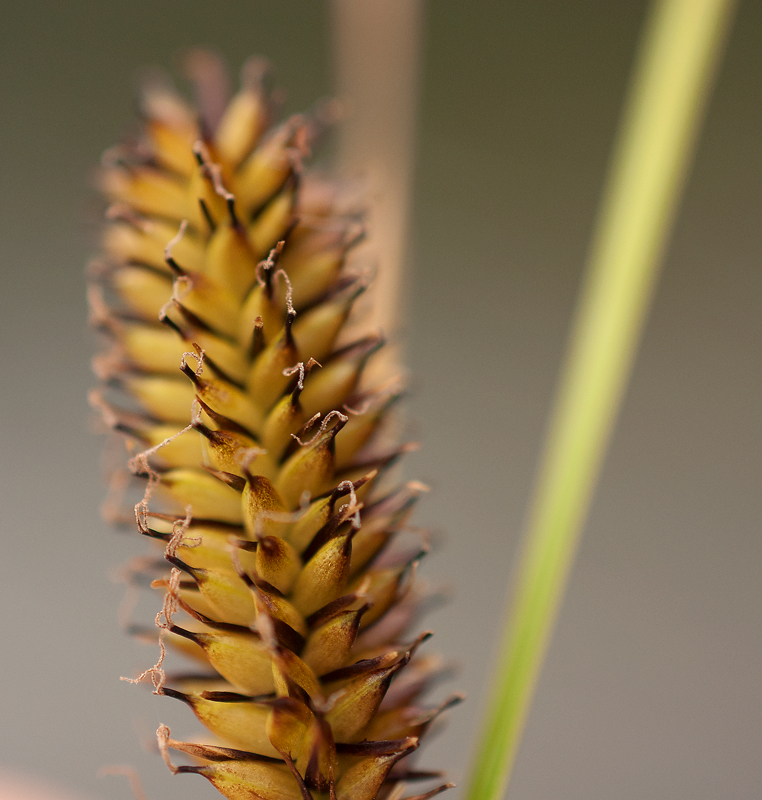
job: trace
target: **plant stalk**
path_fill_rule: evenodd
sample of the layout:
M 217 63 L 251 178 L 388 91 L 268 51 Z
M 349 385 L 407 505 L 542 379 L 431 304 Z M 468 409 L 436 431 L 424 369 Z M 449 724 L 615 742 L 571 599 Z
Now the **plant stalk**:
M 505 793 L 537 680 L 633 361 L 697 140 L 702 116 L 730 25 L 736 0 L 655 0 L 643 34 L 590 247 L 585 274 L 530 507 L 501 646 L 467 796 L 469 800 L 497 800 Z
M 412 193 L 420 64 L 422 56 L 426 6 L 422 0 L 332 0 L 330 5 L 334 45 L 334 68 L 339 98 L 346 103 L 347 116 L 339 130 L 339 165 L 344 174 L 354 179 L 363 177 L 369 189 L 368 225 L 370 232 L 368 247 L 378 261 L 378 272 L 369 291 L 374 303 L 368 306 L 363 323 L 369 328 L 379 328 L 392 338 L 397 350 L 397 330 L 405 323 L 407 290 L 409 286 L 409 223 L 412 211 Z

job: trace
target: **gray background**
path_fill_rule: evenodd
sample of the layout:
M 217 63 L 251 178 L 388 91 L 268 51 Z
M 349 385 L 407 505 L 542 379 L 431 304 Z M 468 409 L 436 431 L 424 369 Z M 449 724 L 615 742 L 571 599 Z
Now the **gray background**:
M 517 798 L 754 798 L 762 787 L 762 607 L 760 600 L 762 433 L 760 418 L 762 142 L 761 131 L 762 3 L 742 1 L 641 352 L 520 752 L 511 796 Z M 125 779 L 95 777 L 102 764 L 131 763 L 140 770 L 151 800 L 217 796 L 203 780 L 172 775 L 139 745 L 163 720 L 193 730 L 185 710 L 117 679 L 151 662 L 152 652 L 125 639 L 116 627 L 121 588 L 108 582 L 107 571 L 141 549 L 140 542 L 109 530 L 99 519 L 101 441 L 92 434 L 86 403 L 92 342 L 86 324 L 82 267 L 96 248 L 98 205 L 87 183 L 87 173 L 130 122 L 132 76 L 143 63 L 169 64 L 180 47 L 213 44 L 236 66 L 252 51 L 269 55 L 294 110 L 331 91 L 327 8 L 317 1 L 51 2 L 2 3 L 0 105 L 2 380 L 0 766 L 38 776 L 91 798 L 130 799 Z M 409 460 L 408 473 L 433 484 L 416 520 L 444 531 L 442 546 L 423 569 L 432 582 L 451 581 L 456 598 L 425 621 L 438 632 L 431 644 L 462 667 L 452 684 L 470 694 L 423 759 L 463 779 L 502 602 L 621 99 L 645 5 L 641 0 L 435 1 L 429 6 L 420 113 L 409 361 L 415 378 L 410 423 L 426 447 Z

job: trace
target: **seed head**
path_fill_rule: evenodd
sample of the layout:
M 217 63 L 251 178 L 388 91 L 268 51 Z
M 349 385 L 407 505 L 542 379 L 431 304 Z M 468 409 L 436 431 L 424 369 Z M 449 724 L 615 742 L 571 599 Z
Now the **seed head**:
M 144 486 L 135 514 L 138 530 L 162 549 L 164 560 L 141 559 L 130 571 L 132 582 L 149 584 L 164 597 L 155 628 L 133 630 L 160 643 L 159 661 L 139 677 L 153 680 L 154 692 L 186 703 L 219 744 L 174 741 L 165 725 L 157 732 L 160 752 L 173 773 L 200 773 L 228 798 L 366 800 L 402 797 L 404 781 L 438 775 L 413 770 L 409 760 L 430 724 L 455 698 L 434 709 L 418 706 L 420 696 L 442 667 L 437 660 L 417 653 L 430 634 L 409 634 L 423 593 L 412 584 L 416 565 L 427 549 L 423 538 L 407 550 L 397 544 L 420 490 L 419 484 L 396 485 L 389 469 L 408 446 L 391 442 L 385 428 L 402 386 L 393 374 L 367 378 L 366 366 L 383 344 L 380 334 L 364 329 L 353 308 L 366 286 L 365 274 L 351 269 L 352 248 L 360 239 L 358 215 L 346 212 L 338 186 L 305 172 L 303 163 L 325 123 L 320 111 L 278 122 L 261 59 L 244 66 L 241 89 L 230 99 L 219 61 L 207 53 L 196 53 L 190 63 L 199 105 L 194 109 L 164 81 L 150 80 L 142 94 L 143 127 L 140 136 L 105 155 L 101 184 L 110 204 L 101 260 L 91 291 L 92 319 L 109 344 L 94 364 L 103 385 L 93 398 L 109 426 L 125 435 L 133 453 L 128 469 Z M 164 670 L 168 650 L 190 659 L 195 668 L 173 677 Z M 174 765 L 171 749 L 191 756 L 192 765 Z

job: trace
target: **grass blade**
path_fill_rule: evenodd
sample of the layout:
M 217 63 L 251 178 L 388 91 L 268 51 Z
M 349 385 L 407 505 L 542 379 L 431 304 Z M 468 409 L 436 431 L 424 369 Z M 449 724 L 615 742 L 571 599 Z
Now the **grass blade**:
M 699 131 L 700 122 L 735 5 L 734 0 L 656 0 L 643 35 L 588 258 L 587 268 L 534 492 L 503 639 L 468 793 L 469 800 L 497 800 L 505 791 L 543 659 L 633 360 Z

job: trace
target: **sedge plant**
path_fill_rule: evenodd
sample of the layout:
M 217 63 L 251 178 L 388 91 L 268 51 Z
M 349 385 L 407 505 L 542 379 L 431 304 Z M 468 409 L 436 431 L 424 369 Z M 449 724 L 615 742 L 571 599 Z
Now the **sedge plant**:
M 92 400 L 110 426 L 128 439 L 130 473 L 143 485 L 134 515 L 138 531 L 153 543 L 155 556 L 135 564 L 132 579 L 155 589 L 162 600 L 155 626 L 132 631 L 158 645 L 157 662 L 135 680 L 151 680 L 155 693 L 184 703 L 212 735 L 194 743 L 175 738 L 163 724 L 157 732 L 158 748 L 171 772 L 201 774 L 228 798 L 368 800 L 403 797 L 406 782 L 439 776 L 416 767 L 412 754 L 438 715 L 461 698 L 428 708 L 421 698 L 442 667 L 423 647 L 430 634 L 413 632 L 424 596 L 413 581 L 426 538 L 407 529 L 407 519 L 422 487 L 396 481 L 393 466 L 408 447 L 394 441 L 391 417 L 403 387 L 388 360 L 383 369 L 365 369 L 385 343 L 363 323 L 362 303 L 369 276 L 352 261 L 353 249 L 362 236 L 361 216 L 336 184 L 313 175 L 303 166 L 332 113 L 329 106 L 278 123 L 261 59 L 247 62 L 238 94 L 227 97 L 220 63 L 208 53 L 197 53 L 191 64 L 198 96 L 195 108 L 163 80 L 148 82 L 142 96 L 144 127 L 139 138 L 108 152 L 101 183 L 110 204 L 101 260 L 93 271 L 91 317 L 109 344 L 94 364 L 101 383 Z M 637 344 L 732 5 L 731 0 L 659 0 L 646 31 L 602 208 L 519 564 L 489 711 L 477 750 L 468 800 L 498 800 L 505 789 L 542 660 Z M 167 668 L 170 650 L 194 665 L 176 673 Z M 441 782 L 414 798 L 428 798 L 450 786 Z

